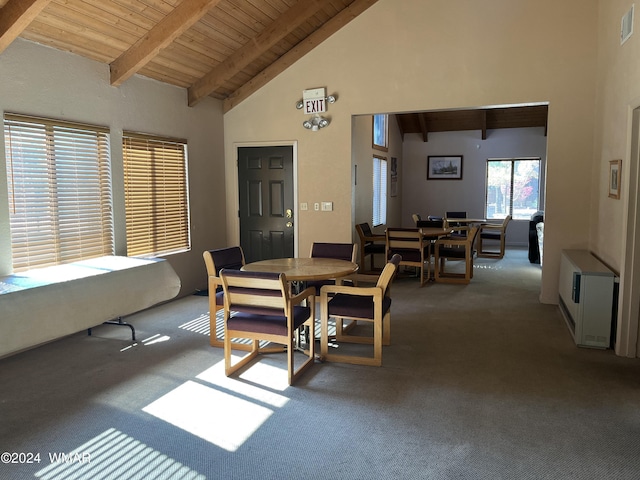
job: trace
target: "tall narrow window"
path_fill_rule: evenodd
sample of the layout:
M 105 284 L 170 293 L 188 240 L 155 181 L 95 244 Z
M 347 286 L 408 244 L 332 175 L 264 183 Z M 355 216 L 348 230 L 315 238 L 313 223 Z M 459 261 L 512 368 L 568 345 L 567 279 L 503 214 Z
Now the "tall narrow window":
M 132 256 L 148 255 L 158 256 L 190 250 L 190 229 L 187 174 L 187 141 L 163 138 L 128 132 L 123 132 L 123 152 L 127 245 L 127 255 Z
M 510 213 L 514 219 L 529 219 L 533 213 L 539 209 L 540 192 L 539 183 L 541 158 L 526 158 L 522 159 L 487 159 L 487 184 L 485 214 L 488 219 L 503 219 Z
M 23 271 L 31 268 L 49 266 L 105 255 L 113 254 L 113 225 L 109 152 L 109 134 L 106 128 L 10 114 L 6 114 L 4 120 L 13 267 L 14 271 Z
M 387 203 L 387 160 L 383 157 L 373 156 L 373 213 L 372 222 L 373 226 L 377 226 L 386 224 Z
M 373 116 L 373 140 L 372 144 L 373 148 L 384 151 L 388 151 L 388 115 L 384 114 L 378 114 Z

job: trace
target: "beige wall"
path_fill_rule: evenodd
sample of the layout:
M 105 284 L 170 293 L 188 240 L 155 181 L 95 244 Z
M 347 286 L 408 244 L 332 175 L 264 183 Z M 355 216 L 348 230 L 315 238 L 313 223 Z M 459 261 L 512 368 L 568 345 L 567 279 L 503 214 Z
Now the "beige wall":
M 542 102 L 549 102 L 548 163 L 546 203 L 545 262 L 540 299 L 546 303 L 556 303 L 560 249 L 568 248 L 588 248 L 596 76 L 597 0 L 533 0 L 529 1 L 489 0 L 480 3 L 470 0 L 379 0 L 375 5 L 248 99 L 225 115 L 225 146 L 228 198 L 237 197 L 234 143 L 288 140 L 297 140 L 299 202 L 334 201 L 334 212 L 298 212 L 299 244 L 304 252 L 313 240 L 330 234 L 333 241 L 347 241 L 351 239 L 352 219 L 351 161 L 352 155 L 351 115 Z M 324 131 L 312 132 L 302 129 L 303 114 L 294 107 L 305 88 L 323 87 L 339 96 L 338 102 L 328 107 L 332 122 Z M 228 237 L 230 242 L 238 242 L 237 204 L 228 203 Z
M 373 231 L 384 233 L 386 226 L 399 226 L 403 225 L 402 212 L 402 206 L 403 192 L 402 185 L 404 161 L 402 157 L 403 145 L 396 119 L 393 115 L 389 115 L 388 150 L 387 152 L 372 148 L 372 133 L 373 117 L 369 115 L 353 116 L 352 129 L 352 172 L 354 176 L 357 169 L 357 178 L 352 179 L 353 191 L 352 215 L 354 228 L 353 233 L 353 240 L 358 243 L 359 239 L 354 225 L 365 222 L 372 225 L 373 181 L 373 155 L 387 159 L 387 186 L 388 190 L 387 207 L 387 223 L 376 227 L 372 227 Z M 391 197 L 391 157 L 398 159 L 398 165 L 397 196 Z
M 166 257 L 181 278 L 181 296 L 207 287 L 206 274 L 202 254 L 203 250 L 224 246 L 226 242 L 225 221 L 225 195 L 222 127 L 222 106 L 219 101 L 207 99 L 195 108 L 188 108 L 186 90 L 136 76 L 117 88 L 109 86 L 109 66 L 23 40 L 17 39 L 0 56 L 0 111 L 33 115 L 106 126 L 110 127 L 116 247 L 116 254 L 126 255 L 121 137 L 124 129 L 188 140 L 188 165 L 189 169 L 192 251 Z M 0 173 L 0 275 L 11 273 L 11 256 L 6 177 Z M 5 172 L 4 142 L 0 142 L 0 172 Z
M 636 9 L 635 33 L 624 45 L 620 45 L 620 25 L 622 16 L 630 9 L 633 2 L 622 0 L 600 0 L 598 20 L 598 77 L 596 119 L 594 136 L 595 140 L 592 188 L 593 192 L 592 201 L 593 219 L 590 232 L 592 250 L 615 270 L 621 273 L 617 350 L 620 355 L 639 356 L 638 345 L 638 276 L 640 268 L 637 258 L 639 233 L 636 229 L 638 203 L 636 199 L 638 160 L 637 151 L 632 155 L 632 111 L 640 106 L 640 38 L 637 18 L 640 12 Z M 608 178 L 609 160 L 622 159 L 621 199 L 617 200 L 608 197 Z

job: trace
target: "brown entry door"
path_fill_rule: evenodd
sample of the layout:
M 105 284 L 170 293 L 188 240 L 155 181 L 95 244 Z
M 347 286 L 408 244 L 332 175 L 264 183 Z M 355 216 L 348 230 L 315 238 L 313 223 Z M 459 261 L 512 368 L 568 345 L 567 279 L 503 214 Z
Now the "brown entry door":
M 265 259 L 288 257 L 294 257 L 294 240 L 293 213 L 294 209 L 293 188 L 293 146 L 269 146 L 267 147 L 238 147 L 238 157 L 240 240 L 247 263 Z

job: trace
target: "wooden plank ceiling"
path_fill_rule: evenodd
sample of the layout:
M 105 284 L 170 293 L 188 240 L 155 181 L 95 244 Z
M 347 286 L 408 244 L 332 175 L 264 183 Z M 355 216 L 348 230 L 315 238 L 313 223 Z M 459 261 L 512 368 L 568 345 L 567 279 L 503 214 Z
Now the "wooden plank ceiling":
M 428 142 L 428 133 L 435 132 L 474 130 L 480 130 L 482 140 L 487 139 L 487 130 L 494 129 L 526 127 L 544 127 L 544 135 L 547 135 L 547 122 L 548 106 L 544 105 L 527 106 L 441 111 L 417 112 L 395 114 L 402 137 L 408 133 L 417 133 L 422 135 L 423 141 Z
M 194 105 L 207 95 L 223 100 L 225 112 L 230 110 L 371 6 L 376 0 L 0 0 L 0 55 L 18 37 L 80 55 L 109 65 L 112 86 L 120 85 L 136 73 L 159 81 L 188 89 L 188 104 Z M 487 129 L 515 126 L 546 126 L 546 107 L 413 113 L 397 115 L 398 123 L 403 133 L 421 133 L 426 142 L 430 131 L 481 129 L 485 138 Z
M 364 11 L 378 0 L 27 0 L 0 0 L 0 54 L 18 37 L 80 55 L 110 65 L 111 83 L 118 86 L 135 73 L 188 89 L 189 104 L 194 105 L 207 95 L 224 100 L 225 111 L 231 109 Z

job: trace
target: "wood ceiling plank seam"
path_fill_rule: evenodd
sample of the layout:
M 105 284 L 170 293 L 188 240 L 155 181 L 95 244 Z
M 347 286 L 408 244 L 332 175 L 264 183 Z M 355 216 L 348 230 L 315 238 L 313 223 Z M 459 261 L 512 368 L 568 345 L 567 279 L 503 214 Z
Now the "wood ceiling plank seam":
M 94 41 L 99 44 L 108 45 L 118 49 L 124 48 L 125 51 L 129 44 L 114 37 L 108 37 L 94 30 L 91 30 L 83 26 L 68 21 L 68 20 L 48 12 L 42 12 L 38 17 L 37 21 L 43 24 L 47 24 L 53 27 L 58 28 L 60 32 L 64 32 L 65 37 L 69 33 L 75 34 L 83 43 L 89 41 Z
M 238 48 L 244 44 L 247 40 L 253 36 L 252 31 L 243 29 L 241 25 L 231 21 L 224 12 L 216 11 L 214 16 L 211 12 L 203 17 L 193 28 L 203 31 L 209 31 L 222 38 L 226 38 L 230 39 L 227 43 L 234 46 L 234 49 Z
M 157 56 L 149 63 L 153 63 L 157 62 L 161 64 L 166 64 L 170 63 L 176 65 L 176 70 L 187 72 L 196 79 L 207 73 L 210 68 L 208 62 L 203 61 L 200 59 L 196 60 L 193 56 L 187 55 L 179 48 L 167 48 L 161 54 Z
M 315 12 L 321 5 L 321 1 L 304 0 L 286 12 L 276 21 L 270 25 L 266 29 L 204 77 L 193 84 L 189 89 L 189 105 L 193 105 L 203 97 L 214 91 L 234 74 L 241 70 L 267 50 L 288 33 L 295 28 L 297 24 L 303 21 Z
M 255 7 L 251 2 L 242 2 L 241 6 L 238 2 L 229 0 L 221 4 L 219 8 L 222 11 L 236 22 L 243 25 L 250 30 L 254 32 L 254 35 L 262 30 L 273 21 L 273 18 Z
M 29 26 L 33 28 L 28 33 L 21 35 L 21 38 L 32 41 L 36 43 L 49 46 L 59 50 L 69 52 L 83 56 L 85 58 L 102 63 L 109 63 L 109 53 L 107 50 L 99 52 L 86 48 L 80 47 L 81 43 L 79 42 L 72 43 L 53 40 L 50 30 L 39 28 L 39 25 L 34 25 L 35 21 Z
M 131 15 L 129 10 L 123 11 L 118 8 L 113 8 L 115 4 L 113 1 L 107 2 L 103 0 L 81 0 L 82 6 L 77 8 L 85 8 L 93 13 L 97 16 L 105 16 L 112 21 L 112 23 L 120 29 L 132 34 L 139 36 L 144 35 L 154 24 L 143 17 L 135 15 Z
M 130 43 L 135 42 L 136 36 L 129 32 L 119 29 L 114 32 L 114 26 L 106 22 L 102 19 L 86 15 L 73 9 L 61 7 L 55 5 L 51 5 L 47 10 L 47 14 L 51 15 L 75 25 L 82 30 L 93 31 L 107 38 L 111 38 L 121 40 L 125 43 Z M 46 17 L 45 14 L 40 17 Z
M 124 10 L 136 15 L 149 21 L 153 24 L 157 23 L 164 15 L 160 12 L 149 9 L 148 5 L 142 3 L 142 2 L 130 0 L 110 0 L 109 4 L 110 2 L 118 6 Z M 148 17 L 151 12 L 152 16 Z
M 354 2 L 296 46 L 235 91 L 223 101 L 223 111 L 227 112 L 243 101 L 256 91 L 289 67 L 348 23 L 377 2 L 377 0 L 355 0 Z
M 268 18 L 272 21 L 284 12 L 287 9 L 280 10 L 268 2 L 264 0 L 246 0 L 246 4 L 251 6 L 257 10 L 261 12 L 261 14 Z M 238 0 L 229 0 L 237 3 Z
M 228 56 L 224 52 L 220 52 L 204 45 L 198 42 L 189 41 L 184 35 L 174 41 L 172 45 L 179 45 L 183 48 L 187 49 L 197 55 L 201 62 L 207 64 L 210 70 L 212 64 L 216 64 L 224 60 Z

